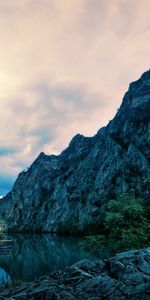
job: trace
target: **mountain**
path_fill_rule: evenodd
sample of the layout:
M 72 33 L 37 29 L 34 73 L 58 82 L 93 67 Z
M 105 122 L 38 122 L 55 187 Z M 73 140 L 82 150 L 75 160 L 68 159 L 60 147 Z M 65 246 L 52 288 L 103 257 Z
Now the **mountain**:
M 108 199 L 115 198 L 120 194 L 125 192 L 134 194 L 135 197 L 141 196 L 148 200 L 150 196 L 150 70 L 142 75 L 140 79 L 130 84 L 129 88 L 124 97 L 121 106 L 113 120 L 105 127 L 99 130 L 95 136 L 91 137 L 85 137 L 79 134 L 74 137 L 70 143 L 68 148 L 62 152 L 59 156 L 51 155 L 49 156 L 41 153 L 28 170 L 20 173 L 13 187 L 12 191 L 3 198 L 0 202 L 0 209 L 1 217 L 5 222 L 8 229 L 16 231 L 75 232 L 82 232 L 90 226 L 100 225 L 102 212 L 107 204 Z

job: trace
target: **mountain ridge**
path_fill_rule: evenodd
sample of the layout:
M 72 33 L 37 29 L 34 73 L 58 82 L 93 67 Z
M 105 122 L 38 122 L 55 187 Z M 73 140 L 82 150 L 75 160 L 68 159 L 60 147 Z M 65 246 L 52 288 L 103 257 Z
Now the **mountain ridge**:
M 91 224 L 101 225 L 101 214 L 108 199 L 115 198 L 122 193 L 131 193 L 135 196 L 141 196 L 148 199 L 150 195 L 150 87 L 150 70 L 142 75 L 137 81 L 131 83 L 127 92 L 126 92 L 121 105 L 113 120 L 110 121 L 107 126 L 102 128 L 92 137 L 88 137 L 78 134 L 72 139 L 68 147 L 59 155 L 47 155 L 42 152 L 40 154 L 27 171 L 20 172 L 11 192 L 0 202 L 0 210 L 1 218 L 5 220 L 8 229 L 14 231 L 42 231 L 59 232 L 63 231 L 72 232 L 82 232 Z

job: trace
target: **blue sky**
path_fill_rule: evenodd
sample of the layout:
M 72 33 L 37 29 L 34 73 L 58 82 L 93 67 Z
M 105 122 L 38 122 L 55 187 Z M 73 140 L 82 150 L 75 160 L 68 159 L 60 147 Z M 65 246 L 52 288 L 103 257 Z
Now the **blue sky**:
M 68 144 L 70 139 L 78 132 L 88 136 L 95 134 L 98 129 L 106 124 L 114 115 L 121 102 L 122 97 L 130 82 L 137 79 L 141 74 L 149 68 L 150 38 L 150 20 L 149 16 L 150 6 L 149 0 L 113 0 L 109 1 L 101 0 L 46 0 L 40 1 L 36 0 L 0 0 L 0 34 L 1 38 L 0 49 L 0 161 L 1 168 L 0 173 L 0 195 L 7 194 L 19 172 L 29 166 L 41 151 L 48 153 L 60 153 Z

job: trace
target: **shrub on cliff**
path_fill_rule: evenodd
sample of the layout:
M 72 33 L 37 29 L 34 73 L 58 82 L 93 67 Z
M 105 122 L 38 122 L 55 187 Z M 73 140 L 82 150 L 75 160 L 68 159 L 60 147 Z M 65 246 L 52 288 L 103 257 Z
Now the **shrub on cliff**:
M 108 210 L 104 218 L 104 223 L 105 233 L 108 238 L 109 242 L 114 241 L 116 242 L 118 248 L 122 248 L 124 249 L 132 247 L 132 248 L 143 247 L 148 243 L 150 236 L 149 237 L 150 227 L 146 213 L 146 209 L 144 205 L 144 200 L 140 198 L 135 198 L 126 194 L 122 194 L 118 199 L 114 200 L 110 200 L 108 204 Z
M 91 249 L 95 249 L 96 252 L 98 252 L 100 248 L 105 247 L 109 248 L 110 252 L 114 252 L 118 250 L 126 250 L 132 248 L 141 248 L 147 246 L 149 242 L 150 238 L 150 230 L 149 217 L 147 213 L 147 207 L 144 200 L 140 198 L 136 198 L 127 194 L 122 194 L 117 199 L 108 201 L 108 208 L 103 217 L 103 221 L 104 227 L 102 233 L 100 230 L 99 235 L 86 238 L 84 244 L 86 248 Z

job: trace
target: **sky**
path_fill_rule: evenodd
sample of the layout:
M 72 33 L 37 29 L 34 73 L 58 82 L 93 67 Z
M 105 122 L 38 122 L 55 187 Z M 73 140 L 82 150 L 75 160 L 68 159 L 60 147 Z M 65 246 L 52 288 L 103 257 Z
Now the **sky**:
M 143 72 L 149 69 L 150 49 L 150 0 L 144 0 L 35 0 L 0 0 L 0 195 L 6 194 L 11 188 L 19 172 L 27 168 L 42 150 L 47 154 L 58 154 L 68 145 L 71 138 L 78 133 L 90 136 L 94 135 L 100 127 L 104 126 L 112 119 L 121 103 L 122 98 L 128 87 L 129 83 L 139 78 Z

